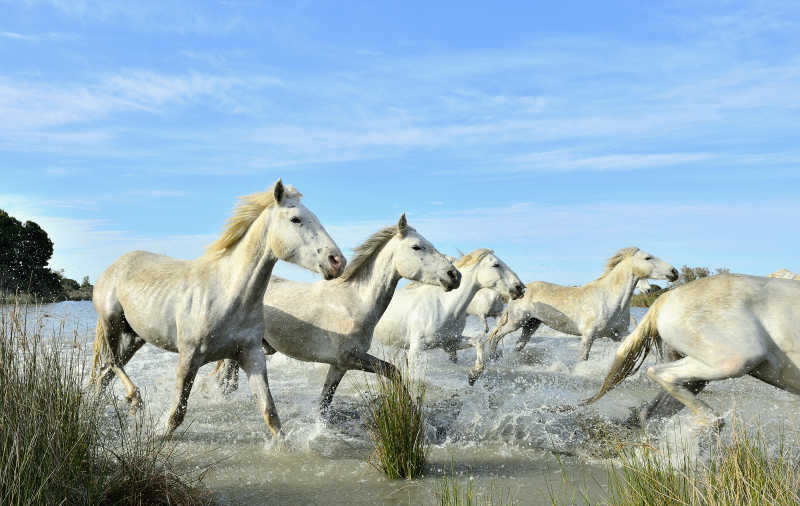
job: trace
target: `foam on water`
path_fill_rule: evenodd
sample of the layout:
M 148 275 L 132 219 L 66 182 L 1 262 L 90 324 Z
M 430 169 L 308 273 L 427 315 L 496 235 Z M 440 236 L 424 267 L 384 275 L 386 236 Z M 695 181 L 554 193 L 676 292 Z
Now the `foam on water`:
M 433 470 L 455 463 L 459 472 L 477 477 L 479 485 L 493 482 L 525 497 L 540 497 L 547 504 L 546 483 L 566 465 L 567 471 L 605 473 L 603 467 L 587 469 L 582 463 L 594 461 L 611 439 L 638 440 L 642 433 L 625 428 L 621 421 L 628 417 L 631 409 L 652 398 L 659 390 L 641 371 L 592 406 L 578 406 L 579 401 L 596 391 L 610 366 L 617 343 L 604 339 L 596 340 L 589 361 L 578 361 L 579 338 L 542 328 L 521 354 L 513 350 L 518 333 L 506 336 L 501 359 L 489 363 L 485 374 L 473 388 L 467 384 L 467 371 L 475 360 L 474 350 L 459 351 L 459 362 L 453 365 L 442 350 L 427 351 L 425 361 L 427 392 L 427 435 L 433 446 L 430 457 Z M 209 378 L 213 363 L 201 368 L 189 402 L 187 417 L 179 441 L 189 467 L 216 463 L 206 482 L 223 497 L 242 503 L 259 503 L 269 498 L 287 503 L 312 501 L 316 494 L 330 504 L 387 501 L 405 504 L 430 499 L 431 480 L 422 480 L 411 486 L 387 482 L 365 462 L 371 444 L 361 422 L 361 395 L 368 374 L 349 371 L 334 397 L 331 422 L 320 421 L 316 408 L 328 366 L 302 362 L 277 354 L 268 358 L 270 385 L 285 432 L 285 445 L 275 448 L 242 374 L 239 390 L 226 397 L 220 393 L 213 378 Z M 736 413 L 748 427 L 760 426 L 772 444 L 777 445 L 779 427 L 797 428 L 800 398 L 748 378 L 713 383 L 701 397 L 721 414 L 735 406 Z M 148 415 L 164 420 L 172 403 L 177 355 L 145 345 L 125 368 L 132 380 L 141 388 Z M 66 318 L 65 328 L 72 329 L 90 353 L 96 318 L 91 302 L 48 305 L 39 310 L 46 325 L 58 325 Z M 679 452 L 686 448 L 684 429 L 692 424 L 686 412 L 648 427 L 648 435 Z M 397 357 L 397 351 L 378 347 L 371 351 L 380 357 Z M 470 316 L 466 334 L 480 334 L 480 324 Z M 119 382 L 114 382 L 114 392 L 122 398 L 124 392 Z M 702 447 L 700 440 L 687 446 L 690 452 Z M 634 316 L 640 320 L 645 310 L 633 309 Z M 560 464 L 553 455 L 567 456 Z

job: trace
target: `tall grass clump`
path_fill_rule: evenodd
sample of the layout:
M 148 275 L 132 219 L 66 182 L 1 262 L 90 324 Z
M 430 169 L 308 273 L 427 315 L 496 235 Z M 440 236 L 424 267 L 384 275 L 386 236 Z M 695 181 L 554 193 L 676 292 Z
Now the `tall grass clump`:
M 135 417 L 130 424 L 124 410 L 115 404 L 111 421 L 107 426 L 107 440 L 102 449 L 104 454 L 99 466 L 102 473 L 102 482 L 98 488 L 98 502 L 110 505 L 183 505 L 188 506 L 211 504 L 210 492 L 202 487 L 201 482 L 203 475 L 196 477 L 177 471 L 172 464 L 175 450 L 174 443 L 158 435 L 153 421 L 142 417 Z
M 78 484 L 85 480 L 92 481 L 91 470 L 98 441 L 96 401 L 84 392 L 78 380 L 82 366 L 74 353 L 62 358 L 57 347 L 44 346 L 39 335 L 31 332 L 27 327 L 27 307 L 17 305 L 0 309 L 0 444 L 0 504 L 57 504 L 61 502 L 78 503 L 87 500 Z
M 366 427 L 375 448 L 369 462 L 391 479 L 414 479 L 423 474 L 426 457 L 426 449 L 423 406 L 425 393 L 424 382 L 411 379 L 407 365 L 400 370 L 394 370 L 387 376 L 377 374 L 368 379 L 364 391 L 364 415 Z
M 442 506 L 512 506 L 520 503 L 514 500 L 509 490 L 501 492 L 497 491 L 492 483 L 487 491 L 477 492 L 473 489 L 473 484 L 471 479 L 467 480 L 466 484 L 462 485 L 454 479 L 452 471 L 442 476 L 437 483 L 434 493 L 436 500 L 435 504 Z
M 609 473 L 609 505 L 669 505 L 736 506 L 744 504 L 759 506 L 800 505 L 800 460 L 788 447 L 781 444 L 774 453 L 770 454 L 767 442 L 760 431 L 749 431 L 739 426 L 734 426 L 731 440 L 726 443 L 718 442 L 714 453 L 709 462 L 703 463 L 685 456 L 675 463 L 669 454 L 664 454 L 651 447 L 624 450 L 620 452 L 621 464 L 613 466 Z
M 45 340 L 37 330 L 43 325 L 29 325 L 27 305 L 0 306 L 0 505 L 104 504 L 207 504 L 209 496 L 193 484 L 177 486 L 165 448 L 172 443 L 163 441 L 158 444 L 127 428 L 124 415 L 115 409 L 116 425 L 104 421 L 105 402 L 88 389 L 86 361 L 77 347 L 62 349 L 63 335 L 56 334 Z M 154 483 L 167 484 L 167 489 L 153 490 Z M 149 474 L 149 480 L 134 480 L 143 473 Z M 121 483 L 127 489 L 127 493 L 116 493 Z M 187 499 L 186 489 L 192 491 Z

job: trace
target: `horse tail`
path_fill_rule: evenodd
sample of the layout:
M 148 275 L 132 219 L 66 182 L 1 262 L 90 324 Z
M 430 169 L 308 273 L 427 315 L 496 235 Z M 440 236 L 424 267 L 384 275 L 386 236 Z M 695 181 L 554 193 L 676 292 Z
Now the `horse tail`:
M 617 349 L 615 358 L 600 390 L 593 396 L 584 400 L 581 404 L 589 404 L 598 400 L 623 380 L 637 371 L 641 366 L 654 344 L 660 349 L 661 341 L 657 326 L 657 319 L 660 308 L 666 298 L 663 294 L 652 304 L 648 311 L 633 331 L 625 338 Z
M 110 346 L 107 341 L 107 337 L 105 331 L 102 321 L 98 319 L 96 330 L 96 335 L 93 347 L 93 357 L 92 366 L 90 374 L 90 384 L 94 384 L 98 378 L 97 373 L 101 366 L 102 358 L 103 354 L 110 350 Z

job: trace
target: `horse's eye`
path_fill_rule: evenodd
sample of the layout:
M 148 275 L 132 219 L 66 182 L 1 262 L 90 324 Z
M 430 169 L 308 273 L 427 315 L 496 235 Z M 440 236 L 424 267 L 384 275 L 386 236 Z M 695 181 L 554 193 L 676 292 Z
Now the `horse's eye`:
M 499 263 L 497 263 L 493 265 L 494 268 L 498 268 L 500 267 Z
M 411 247 L 413 248 L 412 249 L 417 251 L 422 250 L 422 247 L 419 245 L 415 245 Z
M 653 259 L 653 258 L 654 257 L 648 256 L 644 258 L 646 259 L 644 260 L 649 261 Z
M 296 216 L 294 217 L 292 217 L 290 221 L 293 223 L 297 224 L 301 223 L 302 219 Z

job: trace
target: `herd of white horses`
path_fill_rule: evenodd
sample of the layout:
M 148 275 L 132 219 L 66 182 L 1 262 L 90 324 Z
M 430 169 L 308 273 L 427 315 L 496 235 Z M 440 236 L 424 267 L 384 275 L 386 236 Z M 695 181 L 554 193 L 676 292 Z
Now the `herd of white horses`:
M 572 287 L 537 281 L 526 285 L 491 249 L 478 249 L 455 259 L 442 254 L 401 216 L 397 224 L 378 230 L 356 249 L 349 263 L 313 213 L 301 203 L 301 193 L 278 180 L 269 190 L 241 198 L 221 237 L 199 258 L 186 261 L 140 251 L 125 254 L 104 271 L 95 284 L 93 300 L 98 316 L 91 380 L 102 390 L 117 376 L 123 383 L 132 409 L 142 404 L 139 391 L 123 367 L 146 342 L 178 354 L 175 395 L 165 431 L 170 434 L 182 423 L 197 370 L 206 363 L 217 362 L 217 380 L 225 393 L 235 390 L 241 366 L 273 438 L 280 438 L 281 425 L 269 387 L 265 355 L 279 352 L 298 360 L 329 364 L 320 399 L 320 414 L 325 417 L 339 383 L 349 369 L 391 376 L 399 373 L 394 365 L 368 353 L 375 337 L 380 343 L 408 350 L 408 364 L 415 364 L 423 350 L 442 348 L 455 363 L 458 350 L 474 346 L 477 360 L 467 375 L 471 385 L 479 378 L 504 335 L 522 329 L 516 349 L 521 350 L 541 324 L 581 338 L 580 358 L 587 361 L 594 339 L 605 336 L 621 342 L 609 372 L 599 392 L 585 402 L 593 402 L 639 368 L 651 348 L 661 351 L 663 360 L 647 369 L 647 375 L 665 390 L 639 412 L 640 419 L 673 414 L 686 405 L 699 425 L 719 427 L 721 420 L 697 395 L 709 381 L 750 375 L 789 392 L 800 394 L 800 276 L 781 270 L 769 277 L 723 274 L 680 285 L 660 296 L 629 335 L 631 297 L 638 284 L 641 290 L 648 279 L 675 281 L 679 274 L 673 266 L 637 248 L 623 248 L 609 258 L 601 277 L 583 286 Z M 278 259 L 321 274 L 324 279 L 308 284 L 270 276 Z M 482 319 L 484 334 L 470 339 L 463 336 L 468 313 Z M 497 325 L 490 334 L 486 317 L 497 316 Z M 401 277 L 411 282 L 397 289 Z

